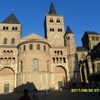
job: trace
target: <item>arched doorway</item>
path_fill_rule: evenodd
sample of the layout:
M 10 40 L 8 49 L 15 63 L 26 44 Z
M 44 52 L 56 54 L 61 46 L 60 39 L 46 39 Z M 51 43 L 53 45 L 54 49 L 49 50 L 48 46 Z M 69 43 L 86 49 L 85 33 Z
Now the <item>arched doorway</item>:
M 64 86 L 67 80 L 67 76 L 66 69 L 65 68 L 61 66 L 58 66 L 54 68 L 54 77 L 53 75 L 54 79 L 54 87 L 55 89 L 59 89 L 63 86 Z
M 0 92 L 5 93 L 12 92 L 15 86 L 15 77 L 13 69 L 12 69 L 8 67 L 4 67 L 6 68 L 2 68 L 0 71 Z

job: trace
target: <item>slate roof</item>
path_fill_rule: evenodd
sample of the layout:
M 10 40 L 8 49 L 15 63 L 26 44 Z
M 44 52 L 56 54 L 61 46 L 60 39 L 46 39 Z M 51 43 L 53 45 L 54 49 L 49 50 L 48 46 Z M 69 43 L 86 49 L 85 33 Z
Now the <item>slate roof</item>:
M 73 33 L 71 29 L 70 26 L 67 26 L 66 32 L 65 35 L 70 33 L 74 34 Z
M 14 13 L 11 13 L 8 17 L 1 22 L 1 23 L 5 23 L 14 24 L 20 24 L 20 23 L 16 17 Z
M 76 47 L 77 51 L 89 51 L 84 47 L 77 47 L 77 49 Z
M 52 2 L 51 1 L 49 13 L 48 14 L 58 15 L 57 14 L 55 8 Z
M 98 34 L 99 34 L 99 33 L 91 31 L 86 31 L 85 34 L 95 34 L 93 35 Z

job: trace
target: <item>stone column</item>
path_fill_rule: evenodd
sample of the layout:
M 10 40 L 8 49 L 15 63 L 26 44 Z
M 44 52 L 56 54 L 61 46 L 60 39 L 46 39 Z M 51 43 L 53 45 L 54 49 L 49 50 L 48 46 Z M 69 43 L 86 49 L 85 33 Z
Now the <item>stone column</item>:
M 46 71 L 45 75 L 46 83 L 46 89 L 48 89 L 48 73 Z
M 86 67 L 84 62 L 84 70 L 85 80 L 87 84 L 88 82 L 87 72 Z
M 81 63 L 80 65 L 80 72 L 81 82 L 83 82 L 82 71 L 81 73 L 82 65 Z
M 41 85 L 41 89 L 43 89 L 43 83 L 42 72 L 40 74 L 40 79 Z
M 87 57 L 87 58 L 89 71 L 89 74 L 92 74 L 93 73 L 92 64 L 90 56 Z
M 96 62 L 94 62 L 94 66 L 95 74 L 97 71 L 97 67 Z
M 18 79 L 17 78 L 17 74 L 15 72 L 15 89 L 17 87 Z

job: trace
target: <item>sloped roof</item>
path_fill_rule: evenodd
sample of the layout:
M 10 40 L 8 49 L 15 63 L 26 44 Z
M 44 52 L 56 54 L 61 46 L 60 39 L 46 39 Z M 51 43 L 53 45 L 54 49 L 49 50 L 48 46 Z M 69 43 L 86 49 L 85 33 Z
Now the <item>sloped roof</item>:
M 20 23 L 16 17 L 14 13 L 11 13 L 8 17 L 1 22 L 1 23 L 5 23 L 14 24 L 20 24 Z
M 79 51 L 89 51 L 84 47 L 77 47 L 76 50 Z
M 20 39 L 20 42 L 28 41 L 32 40 L 41 41 L 47 42 L 47 40 L 45 38 L 41 37 L 38 35 L 34 33 L 35 34 L 31 34 L 27 36 Z
M 87 35 L 94 34 L 94 35 L 97 34 L 95 35 L 99 34 L 99 33 L 91 31 L 86 31 L 85 34 L 89 34 Z
M 49 11 L 48 15 L 49 14 L 57 15 L 55 8 L 52 2 L 51 2 Z
M 70 26 L 67 26 L 66 32 L 65 35 L 67 34 L 71 34 L 69 33 L 73 34 L 72 30 L 71 30 Z

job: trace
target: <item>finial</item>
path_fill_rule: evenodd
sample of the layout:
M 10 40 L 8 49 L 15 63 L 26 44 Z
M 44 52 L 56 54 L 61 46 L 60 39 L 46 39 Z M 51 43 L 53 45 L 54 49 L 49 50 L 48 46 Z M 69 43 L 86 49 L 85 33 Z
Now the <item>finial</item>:
M 13 14 L 14 13 L 14 9 L 11 9 L 11 14 Z

